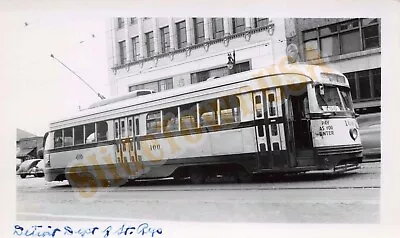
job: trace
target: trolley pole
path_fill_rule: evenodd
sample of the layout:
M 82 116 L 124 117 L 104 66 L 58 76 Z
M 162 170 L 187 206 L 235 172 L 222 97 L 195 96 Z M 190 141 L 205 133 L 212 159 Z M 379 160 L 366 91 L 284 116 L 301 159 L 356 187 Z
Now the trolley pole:
M 103 100 L 104 99 L 106 99 L 103 95 L 94 90 L 89 84 L 76 73 L 71 69 L 67 66 L 61 61 L 58 59 L 52 54 L 50 56 L 54 59 L 56 60 L 71 72 L 76 76 L 92 90 L 99 98 Z

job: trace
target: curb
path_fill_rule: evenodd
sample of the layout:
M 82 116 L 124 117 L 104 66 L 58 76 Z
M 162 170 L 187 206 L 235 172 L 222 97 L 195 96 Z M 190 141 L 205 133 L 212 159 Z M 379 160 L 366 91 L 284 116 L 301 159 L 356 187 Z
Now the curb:
M 370 154 L 365 154 L 363 158 L 362 163 L 368 163 L 381 162 L 381 153 L 372 153 Z

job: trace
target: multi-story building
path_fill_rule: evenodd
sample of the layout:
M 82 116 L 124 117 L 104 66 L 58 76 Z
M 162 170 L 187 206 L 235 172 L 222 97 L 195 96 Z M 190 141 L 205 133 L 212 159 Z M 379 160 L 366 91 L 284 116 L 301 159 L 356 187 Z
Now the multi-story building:
M 361 112 L 365 109 L 380 110 L 381 84 L 381 39 L 380 35 L 381 21 L 376 18 L 361 19 L 347 18 L 290 18 L 286 19 L 274 18 L 112 18 L 110 22 L 110 29 L 108 33 L 108 45 L 110 90 L 113 96 L 124 94 L 137 89 L 151 89 L 155 91 L 161 91 L 200 82 L 212 77 L 220 77 L 225 75 L 263 67 L 276 63 L 287 63 L 286 53 L 287 45 L 296 45 L 299 52 L 297 60 L 313 64 L 324 64 L 345 73 L 349 80 L 356 109 Z M 227 67 L 228 55 L 235 52 L 235 60 L 236 66 L 233 71 Z
M 110 29 L 108 33 L 108 54 L 110 87 L 112 96 L 121 95 L 137 89 L 151 89 L 155 91 L 161 91 L 196 83 L 207 80 L 212 77 L 219 77 L 230 74 L 263 67 L 276 63 L 285 57 L 286 51 L 285 20 L 276 18 L 163 18 L 114 18 L 110 20 Z M 232 69 L 227 67 L 229 53 L 236 66 Z
M 351 18 L 341 19 L 331 18 L 314 19 L 306 18 L 298 18 L 296 19 L 291 19 L 291 26 L 286 29 L 293 29 L 287 40 L 288 44 L 293 43 L 298 46 L 301 61 L 313 64 L 325 64 L 326 66 L 336 68 L 345 74 L 349 81 L 356 111 L 362 112 L 367 111 L 380 111 L 381 85 L 381 20 L 377 18 L 357 19 Z

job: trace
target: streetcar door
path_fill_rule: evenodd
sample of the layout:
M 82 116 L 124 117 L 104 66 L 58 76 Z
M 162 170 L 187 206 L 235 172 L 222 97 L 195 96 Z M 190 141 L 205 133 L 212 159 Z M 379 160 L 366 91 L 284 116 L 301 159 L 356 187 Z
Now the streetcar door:
M 127 149 L 125 142 L 126 142 L 127 134 L 126 122 L 126 118 L 122 118 L 120 119 L 114 120 L 114 129 L 116 142 L 115 146 L 116 156 L 116 162 L 119 163 L 126 163 L 128 162 Z
M 134 135 L 133 117 L 128 117 L 127 120 L 127 136 L 125 144 L 126 144 L 128 153 L 129 162 L 133 162 L 136 161 L 136 155 Z
M 264 91 L 253 93 L 254 110 L 255 114 L 254 116 L 256 124 L 256 131 L 257 145 L 259 156 L 259 165 L 261 169 L 276 169 L 288 167 L 288 154 L 286 150 L 284 123 L 284 119 L 282 107 L 282 103 L 280 101 L 281 95 L 280 89 L 272 89 Z
M 274 168 L 280 169 L 289 167 L 289 154 L 286 149 L 285 132 L 285 116 L 283 106 L 284 101 L 282 97 L 280 88 L 265 90 L 265 114 L 264 119 L 267 133 L 268 147 L 270 151 L 270 155 L 272 158 L 272 165 L 270 164 L 267 166 Z
M 144 167 L 143 169 L 142 156 L 142 151 L 139 138 L 141 132 L 140 127 L 140 122 L 139 124 L 140 118 L 139 116 L 134 116 L 133 119 L 132 124 L 133 122 L 133 134 L 134 132 L 133 140 L 134 152 L 135 156 L 133 162 L 135 166 L 136 172 L 139 174 L 143 171 Z
M 266 130 L 266 126 L 264 122 L 264 114 L 265 116 L 264 109 L 264 96 L 263 92 L 259 91 L 261 92 L 256 92 L 253 94 L 254 116 L 256 131 L 255 129 L 257 146 L 258 151 L 259 165 L 260 168 L 268 168 L 268 166 L 270 158 L 267 139 Z

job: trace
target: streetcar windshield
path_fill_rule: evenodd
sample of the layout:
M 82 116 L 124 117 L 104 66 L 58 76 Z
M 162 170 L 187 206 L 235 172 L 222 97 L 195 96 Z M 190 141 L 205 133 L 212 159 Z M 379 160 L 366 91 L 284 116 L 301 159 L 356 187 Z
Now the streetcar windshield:
M 350 90 L 349 88 L 327 85 L 320 84 L 315 87 L 315 91 L 317 100 L 318 108 L 319 110 L 324 112 L 337 111 L 352 111 L 353 107 L 351 97 Z

